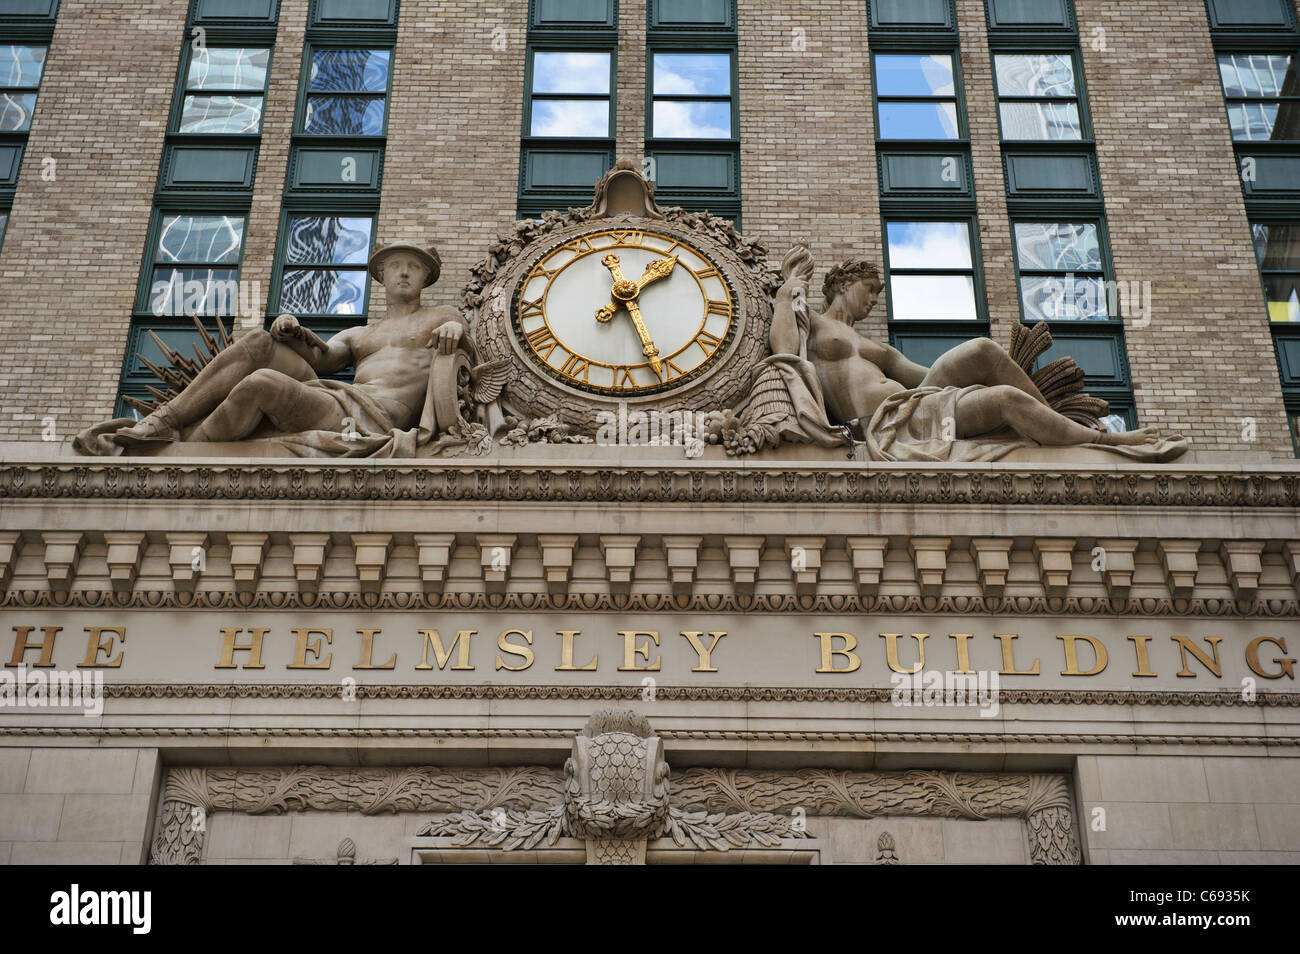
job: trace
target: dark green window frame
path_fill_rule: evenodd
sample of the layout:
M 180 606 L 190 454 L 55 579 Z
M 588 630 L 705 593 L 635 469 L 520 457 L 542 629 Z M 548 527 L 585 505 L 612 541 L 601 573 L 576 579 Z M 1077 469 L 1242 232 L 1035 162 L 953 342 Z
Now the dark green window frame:
M 35 94 L 38 105 L 40 89 L 45 76 L 60 0 L 28 0 L 24 4 L 13 5 L 12 10 L 0 14 L 0 44 L 44 47 L 45 53 L 41 75 L 36 87 L 22 87 L 21 93 Z M 29 136 L 29 130 L 0 133 L 0 252 L 2 252 L 9 223 L 20 170 Z
M 1272 104 L 1291 106 L 1293 116 L 1300 115 L 1300 87 L 1294 93 L 1286 94 L 1280 89 L 1277 95 L 1261 95 L 1257 96 L 1231 95 L 1223 88 L 1225 109 L 1234 143 L 1239 152 L 1244 149 L 1282 150 L 1293 151 L 1300 147 L 1300 128 L 1295 129 L 1295 134 L 1286 139 L 1270 138 L 1264 139 L 1238 138 L 1232 131 L 1233 108 L 1247 108 L 1254 106 L 1265 108 Z M 1279 44 L 1270 49 L 1238 50 L 1215 50 L 1215 66 L 1221 77 L 1221 58 L 1245 56 L 1283 56 L 1291 58 L 1291 69 L 1300 75 L 1300 45 L 1294 41 L 1290 44 Z
M 271 307 L 267 315 L 268 322 L 281 313 L 292 313 L 302 318 L 315 330 L 321 325 L 336 330 L 365 323 L 369 313 L 369 304 L 373 286 L 363 263 L 348 265 L 320 261 L 291 263 L 287 261 L 290 221 L 297 217 L 370 218 L 369 247 L 365 256 L 367 262 L 376 247 L 376 232 L 379 208 L 377 204 L 362 205 L 318 200 L 314 204 L 307 200 L 295 199 L 287 202 L 282 210 L 279 231 L 280 238 L 272 279 Z M 365 287 L 360 312 L 354 315 L 341 315 L 324 312 L 285 312 L 283 302 L 283 280 L 285 271 L 359 271 L 366 274 Z
M 367 142 L 380 142 L 386 140 L 391 113 L 392 92 L 396 58 L 395 43 L 390 39 L 367 41 L 363 39 L 356 42 L 308 41 L 304 53 L 295 113 L 294 144 L 334 141 L 342 143 Z M 305 131 L 308 103 L 310 96 L 328 95 L 349 98 L 374 97 L 381 95 L 375 91 L 336 91 L 312 93 L 309 89 L 311 71 L 315 54 L 332 50 L 347 51 L 387 51 L 389 56 L 385 90 L 382 95 L 384 104 L 383 129 L 378 133 L 313 133 Z
M 611 31 L 617 28 L 617 0 L 577 0 L 576 4 L 569 0 L 529 0 L 529 25 L 532 30 L 605 28 Z M 571 10 L 576 13 L 578 9 L 588 9 L 601 11 L 599 17 L 578 17 L 563 15 Z
M 1300 169 L 1300 148 L 1295 140 L 1232 140 L 1245 208 L 1252 231 L 1247 234 L 1254 248 L 1254 225 L 1300 224 L 1300 178 L 1294 170 Z M 1275 55 L 1282 53 L 1300 57 L 1300 28 L 1289 0 L 1279 0 L 1277 21 L 1227 23 L 1219 20 L 1218 14 L 1231 8 L 1219 6 L 1214 0 L 1206 0 L 1214 57 L 1211 64 L 1217 81 L 1221 81 L 1219 57 L 1226 55 Z M 1283 402 L 1288 418 L 1295 455 L 1300 458 L 1300 437 L 1296 436 L 1300 413 L 1300 322 L 1272 321 L 1265 282 L 1268 271 L 1259 266 L 1261 297 L 1261 320 L 1268 323 L 1277 361 Z M 1229 110 L 1227 91 L 1221 87 L 1225 100 L 1225 111 Z M 1288 268 L 1277 273 L 1292 274 Z M 1251 175 L 1264 172 L 1266 176 Z
M 999 135 L 1003 143 L 1021 145 L 1028 143 L 1052 144 L 1058 147 L 1090 146 L 1095 144 L 1084 80 L 1082 60 L 1077 47 L 1063 47 L 1059 46 L 992 50 L 994 92 L 998 108 Z M 998 56 L 1066 56 L 1070 58 L 1075 90 L 1074 95 L 1066 97 L 1003 95 L 1000 90 L 997 67 Z M 1003 120 L 1003 104 L 1041 104 L 1073 103 L 1077 111 L 1080 135 L 1079 139 L 1063 138 L 1045 138 L 1015 139 L 1008 137 Z
M 184 45 L 168 130 L 169 141 L 173 136 L 188 142 L 203 138 L 218 142 L 245 140 L 252 142 L 260 141 L 262 124 L 265 117 L 265 110 L 274 52 L 273 46 L 257 43 L 250 43 L 205 41 L 205 49 L 264 49 L 268 52 L 265 82 L 260 91 L 193 87 L 194 95 L 199 95 L 260 97 L 261 103 L 257 132 L 231 132 L 225 133 L 180 131 L 186 97 L 192 94 L 188 82 L 189 72 L 197 51 L 193 39 Z
M 664 206 L 679 206 L 691 211 L 704 211 L 732 220 L 736 227 L 741 228 L 741 201 L 739 51 L 736 3 L 729 0 L 719 8 L 722 16 L 711 22 L 674 21 L 665 17 L 658 0 L 652 0 L 647 6 L 647 31 L 645 89 L 645 152 L 648 175 L 655 180 L 656 198 Z M 655 92 L 655 56 L 676 54 L 727 56 L 730 80 L 727 94 L 689 94 Z M 705 103 L 728 103 L 730 131 L 726 138 L 680 137 L 663 136 L 655 125 L 656 102 Z
M 1026 35 L 1031 43 L 1041 41 L 1044 34 L 1057 31 L 1072 34 L 1077 30 L 1074 9 L 1072 0 L 986 0 L 986 11 L 990 34 L 998 33 L 1005 42 L 1019 35 Z M 1059 11 L 1059 16 L 1033 18 L 1032 9 L 1036 5 L 1046 13 L 1050 7 Z
M 529 29 L 525 46 L 525 80 L 521 126 L 517 213 L 520 218 L 536 217 L 546 211 L 590 204 L 592 184 L 614 166 L 616 148 L 618 44 L 617 26 L 619 11 L 618 0 L 609 0 L 602 20 L 560 19 L 544 21 L 538 0 L 530 2 Z M 534 94 L 534 70 L 536 53 L 594 53 L 608 55 L 610 66 L 608 94 Z M 567 136 L 533 136 L 531 127 L 534 102 L 549 98 L 560 100 L 608 100 L 608 135 L 587 137 Z
M 1268 43 L 1270 37 L 1275 39 L 1278 31 L 1295 32 L 1298 27 L 1295 12 L 1291 6 L 1291 0 L 1254 0 L 1253 8 L 1265 13 L 1273 9 L 1278 15 L 1272 18 L 1266 17 L 1257 20 L 1237 19 L 1220 19 L 1222 14 L 1230 15 L 1235 5 L 1239 5 L 1242 0 L 1206 0 L 1206 10 L 1212 33 L 1219 38 L 1254 43 Z
M 371 31 L 380 30 L 395 33 L 400 11 L 400 0 L 364 0 L 368 11 L 380 15 L 362 16 L 345 9 L 350 5 L 355 8 L 359 0 L 311 0 L 309 12 L 309 29 L 318 34 L 333 32 L 349 34 L 355 31 Z
M 941 353 L 966 340 L 989 335 L 990 329 L 987 308 L 977 214 L 972 210 L 960 211 L 936 209 L 932 206 L 912 206 L 892 202 L 887 210 L 882 209 L 881 222 L 883 277 L 882 298 L 885 304 L 890 342 L 910 358 L 928 366 Z M 930 269 L 906 266 L 895 267 L 890 256 L 889 226 L 891 222 L 961 223 L 965 228 L 971 257 L 970 268 L 943 267 Z M 894 277 L 970 275 L 975 316 L 971 318 L 898 318 L 893 285 Z
M 954 0 L 866 0 L 867 4 L 869 30 L 873 40 L 877 34 L 894 36 L 919 35 L 932 35 L 937 32 L 947 32 L 955 34 L 957 30 L 956 10 Z M 932 17 L 926 19 L 916 18 L 908 19 L 909 14 L 919 10 L 932 11 L 939 14 L 939 19 Z
M 922 146 L 932 146 L 941 143 L 954 150 L 969 150 L 969 136 L 960 48 L 956 40 L 933 42 L 921 45 L 915 43 L 899 44 L 878 42 L 871 48 L 871 83 L 877 151 Z M 880 56 L 927 56 L 950 56 L 953 75 L 953 95 L 881 95 L 878 90 L 877 61 Z M 954 104 L 957 135 L 952 139 L 929 138 L 886 138 L 882 136 L 880 109 L 882 103 L 937 103 L 949 101 Z
M 169 333 L 192 342 L 200 340 L 191 315 L 155 314 L 152 306 L 153 278 L 159 257 L 158 244 L 163 219 L 173 215 L 230 215 L 244 218 L 238 264 L 233 266 L 235 287 L 242 292 L 242 271 L 257 161 L 273 63 L 279 0 L 270 0 L 266 6 L 253 1 L 223 5 L 217 0 L 191 0 L 177 71 L 151 221 L 141 266 L 116 403 L 118 416 L 128 416 L 127 397 L 150 400 L 149 387 L 164 387 L 139 361 L 143 352 L 155 350 L 149 331 L 165 336 Z M 267 49 L 267 74 L 261 91 L 262 111 L 258 133 L 182 133 L 178 131 L 196 45 L 208 48 Z M 219 341 L 216 316 L 200 315 L 208 334 Z M 244 303 L 259 313 L 265 304 L 238 294 L 235 306 Z M 222 315 L 221 324 L 229 334 L 241 316 Z M 222 175 L 222 166 L 242 169 L 239 176 Z M 187 172 L 182 182 L 175 174 L 182 165 Z

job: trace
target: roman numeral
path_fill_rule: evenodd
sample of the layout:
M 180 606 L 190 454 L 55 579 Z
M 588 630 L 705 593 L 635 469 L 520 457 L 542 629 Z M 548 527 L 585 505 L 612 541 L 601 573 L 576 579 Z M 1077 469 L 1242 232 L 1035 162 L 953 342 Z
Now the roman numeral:
M 532 317 L 543 317 L 542 303 L 540 298 L 536 300 L 521 300 L 519 308 L 518 318 L 521 322 Z
M 612 233 L 616 244 L 627 245 L 643 245 L 645 238 L 645 233 L 641 231 L 633 230 L 629 231 Z
M 706 331 L 701 331 L 699 335 L 694 339 L 694 343 L 698 344 L 709 357 L 716 351 L 721 343 L 721 339 Z
M 594 251 L 594 247 L 587 237 L 583 236 L 569 242 L 562 246 L 562 249 L 570 250 L 578 254 Z
M 585 382 L 589 383 L 589 376 L 590 363 L 587 359 L 575 354 L 571 354 L 560 369 L 561 372 L 572 377 L 576 377 L 580 375 Z
M 676 365 L 669 359 L 664 359 L 664 363 L 666 370 L 666 380 L 670 380 L 684 376 L 684 370 Z
M 702 280 L 710 278 L 720 277 L 720 271 L 715 267 L 711 267 L 701 271 L 693 272 L 698 279 Z
M 629 366 L 617 366 L 613 368 L 614 382 L 614 387 L 621 388 L 634 388 L 638 386 L 637 382 L 632 375 Z
M 718 315 L 730 317 L 732 309 L 730 302 L 723 300 L 719 301 L 713 300 L 707 300 L 706 314 L 711 315 Z
M 548 360 L 550 356 L 558 345 L 558 341 L 548 327 L 544 325 L 527 334 L 526 338 L 529 344 L 544 360 Z

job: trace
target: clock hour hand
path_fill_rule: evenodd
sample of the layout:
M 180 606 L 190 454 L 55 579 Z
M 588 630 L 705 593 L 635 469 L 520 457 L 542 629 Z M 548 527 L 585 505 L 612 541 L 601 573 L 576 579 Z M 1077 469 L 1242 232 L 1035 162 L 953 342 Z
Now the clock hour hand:
M 671 274 L 679 259 L 675 256 L 670 258 L 656 260 L 647 264 L 642 276 L 636 283 L 638 294 L 647 286 Z
M 676 264 L 676 259 L 660 260 L 649 264 L 640 282 L 630 282 L 623 276 L 619 257 L 611 252 L 602 258 L 602 263 L 610 270 L 613 280 L 611 303 L 595 311 L 595 318 L 602 323 L 610 321 L 619 306 L 627 308 L 643 346 L 643 353 L 658 376 L 662 377 L 662 365 L 659 359 L 659 352 L 649 334 L 637 301 L 642 287 L 669 273 Z

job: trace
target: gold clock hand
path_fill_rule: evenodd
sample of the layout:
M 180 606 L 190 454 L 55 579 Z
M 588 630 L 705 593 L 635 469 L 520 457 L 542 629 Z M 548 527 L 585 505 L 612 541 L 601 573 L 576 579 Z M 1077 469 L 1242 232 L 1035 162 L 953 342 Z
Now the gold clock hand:
M 645 287 L 671 274 L 679 259 L 675 257 L 652 261 L 647 265 L 643 274 L 636 284 L 638 296 Z
M 643 353 L 648 359 L 657 376 L 662 378 L 662 365 L 659 359 L 659 353 L 650 336 L 637 303 L 634 299 L 625 303 L 643 344 Z

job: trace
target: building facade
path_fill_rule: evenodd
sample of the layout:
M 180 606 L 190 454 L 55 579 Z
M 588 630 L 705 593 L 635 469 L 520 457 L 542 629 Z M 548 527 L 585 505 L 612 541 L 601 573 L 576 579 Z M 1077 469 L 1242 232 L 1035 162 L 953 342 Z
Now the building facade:
M 1227 863 L 1300 859 L 1295 661 L 1300 635 L 1300 27 L 1292 0 L 496 0 L 140 0 L 0 0 L 0 563 L 0 690 L 0 861 L 94 863 L 592 861 L 804 863 Z M 205 387 L 223 352 L 253 351 L 282 313 L 329 342 L 406 319 L 377 250 L 435 245 L 441 262 L 421 304 L 464 329 L 457 351 L 432 358 L 419 428 L 342 425 L 340 440 L 282 441 L 270 425 L 232 440 L 114 443 L 163 402 Z M 816 324 L 854 284 L 827 267 L 866 260 L 878 266 L 880 301 L 849 328 L 925 370 L 989 337 L 1024 368 L 992 376 L 986 351 L 945 386 L 1006 386 L 1060 358 L 1094 399 L 1100 439 L 960 452 L 984 432 L 953 412 L 943 450 L 888 450 L 876 416 L 841 413 Z M 661 329 L 698 285 L 704 322 L 674 351 Z M 352 361 L 320 372 L 338 394 L 370 379 Z M 1150 454 L 1116 455 L 1108 441 L 1154 427 Z M 1023 333 L 1050 328 L 1051 349 L 1026 356 Z M 623 357 L 600 356 L 600 329 L 623 335 Z M 787 418 L 765 419 L 760 385 L 774 389 Z M 803 328 L 789 354 L 779 346 L 784 315 Z M 55 678 L 83 695 L 58 707 Z M 625 283 L 617 260 L 646 273 Z

